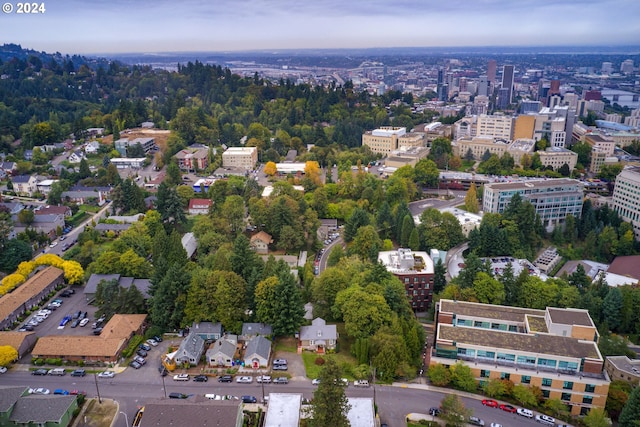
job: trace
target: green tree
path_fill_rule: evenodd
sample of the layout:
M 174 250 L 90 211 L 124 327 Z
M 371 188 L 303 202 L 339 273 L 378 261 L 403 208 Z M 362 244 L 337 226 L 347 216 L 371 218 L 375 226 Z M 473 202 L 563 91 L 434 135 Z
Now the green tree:
M 469 392 L 472 392 L 476 390 L 477 386 L 475 379 L 470 367 L 465 364 L 461 362 L 458 362 L 450 368 L 452 381 L 451 382 L 453 386 L 457 389 Z
M 382 248 L 383 243 L 374 227 L 370 225 L 359 227 L 348 249 L 348 253 L 358 255 L 363 260 L 368 260 L 372 262 L 376 262 L 378 254 Z
M 420 249 L 420 240 L 419 233 L 417 228 L 414 228 L 411 232 L 410 237 L 409 235 L 408 247 L 413 251 L 419 251 Z
M 621 292 L 618 287 L 612 287 L 608 292 L 604 299 L 602 308 L 604 319 L 611 331 L 618 331 L 621 323 L 621 313 L 623 306 L 623 300 Z
M 617 380 L 613 380 L 610 385 L 605 408 L 608 413 L 613 419 L 618 420 L 620 415 L 628 400 L 632 390 L 631 385 L 625 381 Z
M 292 336 L 298 331 L 304 319 L 305 310 L 300 290 L 290 272 L 286 270 L 282 270 L 278 276 L 279 282 L 275 290 L 277 297 L 275 304 L 275 310 L 278 315 L 273 324 L 273 331 L 276 336 Z
M 348 287 L 350 283 L 350 272 L 346 269 L 342 268 L 342 263 L 337 266 L 329 268 L 323 271 L 312 283 L 311 288 L 312 300 L 314 304 L 314 315 L 322 318 L 326 320 L 331 320 L 335 319 L 332 310 L 337 294 Z
M 244 230 L 245 207 L 243 198 L 238 195 L 232 195 L 227 197 L 222 206 L 222 211 L 229 222 L 231 226 L 231 231 L 236 235 Z
M 432 160 L 428 159 L 420 159 L 417 163 L 415 167 L 415 172 L 414 177 L 417 184 L 428 187 L 432 188 L 437 187 L 439 180 L 439 173 L 438 166 Z
M 80 160 L 78 176 L 80 179 L 84 179 L 89 177 L 92 175 L 87 161 L 84 158 Z
M 434 270 L 433 289 L 434 294 L 440 293 L 444 288 L 446 284 L 446 268 L 444 264 L 439 257 L 434 266 Z
M 507 388 L 504 381 L 498 378 L 494 378 L 489 380 L 487 384 L 483 387 L 484 393 L 488 396 L 492 398 L 500 399 L 507 394 Z
M 317 389 L 314 391 L 313 398 L 311 405 L 311 418 L 308 424 L 313 427 L 324 427 L 328 426 L 337 427 L 346 427 L 350 426 L 347 414 L 351 408 L 348 402 L 345 392 L 346 385 L 342 382 L 342 372 L 338 364 L 330 356 L 326 361 L 319 375 L 320 382 Z
M 415 227 L 415 224 L 412 215 L 406 215 L 403 220 L 402 225 L 401 232 L 400 245 L 405 248 L 408 247 L 409 239 L 410 236 Z
M 12 239 L 5 242 L 0 259 L 0 270 L 9 273 L 15 271 L 18 266 L 21 262 L 31 260 L 33 253 L 31 246 L 25 241 L 18 239 Z
M 536 395 L 533 392 L 531 388 L 523 384 L 516 384 L 513 389 L 513 398 L 521 404 L 522 406 L 531 408 L 532 407 L 536 407 L 538 403 Z
M 244 315 L 247 308 L 245 300 L 246 282 L 238 275 L 232 272 L 226 271 L 220 271 L 216 273 L 217 279 L 213 296 L 213 300 L 215 308 L 215 318 L 222 323 L 225 329 L 237 333 L 241 332 Z
M 468 420 L 472 413 L 472 411 L 466 408 L 460 399 L 456 394 L 448 394 L 441 402 L 440 406 L 442 410 L 440 417 L 446 421 L 446 425 L 454 427 L 462 427 L 466 425 Z
M 334 313 L 339 312 L 345 324 L 345 328 L 349 336 L 355 338 L 366 338 L 371 336 L 384 325 L 390 325 L 393 315 L 386 302 L 383 296 L 368 292 L 357 285 L 353 285 L 337 294 L 334 307 L 333 306 Z
M 369 216 L 364 210 L 360 208 L 356 208 L 349 217 L 346 222 L 343 235 L 345 242 L 349 243 L 353 240 L 359 228 L 366 225 L 369 225 L 370 221 Z
M 586 427 L 608 427 L 612 425 L 611 419 L 607 417 L 607 415 L 604 409 L 596 407 L 592 407 L 582 421 Z M 638 425 L 638 423 L 635 424 Z
M 451 374 L 448 368 L 439 363 L 434 365 L 429 366 L 427 373 L 429 379 L 433 385 L 440 387 L 445 387 L 449 385 L 451 381 Z
M 557 398 L 549 398 L 544 403 L 544 407 L 550 411 L 555 417 L 564 417 L 568 416 L 569 412 L 568 408 L 564 402 Z
M 166 177 L 164 181 L 170 186 L 176 186 L 182 184 L 182 175 L 177 163 L 172 161 L 167 165 L 166 172 Z
M 473 282 L 473 290 L 479 303 L 488 304 L 503 305 L 505 298 L 505 292 L 504 285 L 499 281 L 495 279 L 485 272 L 478 272 Z
M 344 249 L 341 244 L 340 246 L 339 244 L 333 247 L 330 252 L 327 261 L 327 267 L 332 267 L 337 265 L 341 259 L 345 257 L 346 255 Z

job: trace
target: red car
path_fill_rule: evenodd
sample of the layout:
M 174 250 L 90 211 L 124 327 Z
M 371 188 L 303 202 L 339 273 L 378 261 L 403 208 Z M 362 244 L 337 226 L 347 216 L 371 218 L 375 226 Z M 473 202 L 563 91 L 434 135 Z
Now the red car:
M 512 413 L 516 413 L 516 408 L 510 405 L 506 404 L 501 404 L 500 407 L 501 410 Z
M 485 399 L 481 401 L 483 405 L 491 407 L 496 408 L 499 406 L 497 401 L 490 399 Z

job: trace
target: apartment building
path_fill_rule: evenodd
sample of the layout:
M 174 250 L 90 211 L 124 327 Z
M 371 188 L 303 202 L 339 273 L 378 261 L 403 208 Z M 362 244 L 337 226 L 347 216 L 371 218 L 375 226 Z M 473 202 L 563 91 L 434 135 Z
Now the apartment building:
M 206 169 L 209 163 L 209 150 L 206 148 L 193 148 L 189 147 L 182 150 L 175 154 L 174 157 L 177 161 L 179 168 L 184 171 L 193 171 Z
M 379 252 L 378 257 L 378 262 L 383 264 L 387 270 L 396 276 L 404 284 L 407 296 L 411 303 L 413 310 L 422 312 L 427 311 L 430 306 L 433 290 L 434 263 L 430 256 L 425 252 L 414 252 L 409 249 L 400 248 L 396 251 L 387 251 Z
M 640 239 L 640 167 L 627 167 L 616 177 L 616 183 L 613 194 L 613 208 L 619 215 L 621 219 L 632 224 L 636 239 Z
M 253 170 L 257 164 L 258 158 L 257 147 L 230 147 L 222 153 L 223 168 L 237 168 L 245 170 Z
M 402 127 L 381 127 L 381 128 L 365 132 L 362 137 L 362 144 L 368 146 L 372 152 L 388 156 L 391 152 L 402 148 L 421 147 L 425 146 L 425 132 L 406 132 L 406 128 Z
M 557 147 L 549 147 L 544 151 L 538 151 L 541 164 L 545 167 L 550 166 L 555 170 L 557 170 L 565 164 L 567 164 L 570 171 L 574 169 L 577 163 L 578 157 L 577 153 L 574 152 L 565 148 Z
M 509 380 L 515 384 L 521 384 L 540 388 L 544 397 L 558 399 L 564 402 L 572 415 L 584 415 L 592 408 L 604 408 L 611 380 L 604 368 L 604 360 L 597 346 L 598 332 L 587 310 L 568 308 L 564 309 L 548 307 L 544 310 L 538 310 L 442 299 L 436 305 L 436 333 L 430 363 L 450 366 L 460 362 L 470 367 L 477 381 L 482 385 L 493 379 Z
M 502 213 L 509 204 L 513 195 L 519 193 L 523 200 L 528 201 L 534 206 L 536 214 L 540 216 L 543 226 L 550 231 L 556 226 L 564 223 L 566 216 L 570 214 L 577 218 L 581 215 L 584 194 L 583 185 L 580 181 L 566 178 L 558 179 L 532 180 L 502 183 L 490 183 L 485 185 L 483 196 L 483 212 L 488 213 Z

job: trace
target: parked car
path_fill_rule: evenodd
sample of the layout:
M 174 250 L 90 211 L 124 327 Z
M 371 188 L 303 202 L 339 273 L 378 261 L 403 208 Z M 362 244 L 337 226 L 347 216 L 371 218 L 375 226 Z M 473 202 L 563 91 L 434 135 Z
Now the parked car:
M 273 380 L 273 384 L 288 384 L 288 378 L 286 377 L 278 377 Z
M 135 369 L 137 369 L 141 368 L 142 365 L 136 361 L 134 360 L 129 363 L 129 366 Z
M 320 384 L 320 379 L 318 378 L 312 380 L 312 385 L 316 386 Z
M 274 364 L 272 369 L 275 370 L 281 370 L 285 371 L 288 370 L 288 366 L 285 364 Z
M 233 377 L 230 375 L 223 375 L 218 378 L 218 382 L 230 383 L 233 381 Z
M 142 349 L 138 349 L 136 352 L 137 355 L 143 357 L 147 357 L 148 353 L 144 350 Z
M 435 407 L 431 407 L 429 410 L 429 414 L 433 416 L 439 416 L 441 412 L 441 410 L 439 408 Z
M 181 393 L 179 393 L 173 392 L 169 394 L 169 398 L 174 399 L 184 399 L 188 398 L 188 395 Z
M 48 375 L 57 376 L 63 376 L 66 374 L 66 370 L 62 368 L 55 368 L 48 371 Z
M 3 374 L 7 372 L 7 368 L 3 366 L 0 366 L 0 374 Z
M 501 404 L 500 407 L 501 410 L 512 413 L 516 413 L 517 409 L 513 406 L 508 404 Z
M 79 326 L 82 327 L 83 327 L 87 325 L 89 321 L 89 319 L 85 317 L 85 318 L 80 321 Z
M 156 346 L 158 345 L 158 342 L 153 339 L 149 339 L 145 341 L 147 342 L 146 343 L 150 345 L 155 347 Z
M 256 377 L 256 381 L 259 383 L 267 383 L 267 384 L 272 382 L 272 378 L 271 376 L 261 375 L 263 376 L 258 376 Z
M 100 378 L 114 378 L 115 374 L 113 371 L 105 371 L 98 374 L 99 379 Z
M 157 342 L 158 342 L 158 343 L 163 341 L 162 337 L 158 335 L 154 336 L 153 335 L 153 339 Z
M 132 359 L 142 366 L 146 364 L 146 360 L 142 357 L 137 355 Z
M 195 382 L 206 382 L 208 381 L 208 377 L 205 375 L 198 375 L 193 378 L 194 383 Z
M 481 401 L 483 405 L 495 408 L 498 408 L 499 405 L 498 402 L 492 399 L 485 399 Z
M 56 389 L 53 394 L 56 395 L 68 395 L 70 394 L 68 390 L 62 389 Z
M 83 369 L 77 369 L 73 371 L 72 371 L 70 375 L 76 377 L 83 377 L 86 375 L 86 371 Z
M 82 313 L 82 311 L 78 311 L 76 312 L 72 315 L 73 320 L 74 319 L 75 321 L 75 319 L 79 319 Z
M 503 427 L 502 424 L 493 422 L 491 423 L 491 427 Z
M 50 390 L 46 388 L 29 388 L 28 391 L 29 394 L 35 394 L 46 395 L 50 394 Z
M 254 396 L 244 395 L 246 396 L 241 396 L 240 400 L 241 399 L 243 403 L 257 403 L 257 398 Z
M 146 351 L 150 351 L 151 349 L 152 348 L 148 345 L 144 343 L 143 343 L 139 345 L 139 348 L 144 350 Z
M 370 385 L 368 381 L 366 380 L 358 380 L 354 381 L 354 386 L 357 387 L 369 387 Z
M 76 319 L 71 323 L 70 327 L 72 328 L 76 328 L 79 325 L 81 320 L 77 319 Z
M 542 414 L 535 416 L 535 420 L 540 423 L 545 424 L 551 426 L 555 426 L 555 419 L 552 417 Z
M 473 416 L 472 416 L 470 417 L 469 418 L 469 423 L 474 425 L 483 427 L 485 424 L 483 420 L 477 417 Z
M 84 391 L 82 391 L 75 389 L 69 392 L 70 395 L 81 395 L 86 396 L 87 393 Z
M 240 376 L 236 378 L 236 382 L 239 383 L 252 383 L 253 381 L 253 377 L 249 376 Z
M 44 376 L 48 374 L 48 370 L 46 369 L 37 369 L 31 372 L 32 375 L 40 376 Z
M 93 334 L 97 336 L 100 335 L 103 329 L 103 328 L 99 327 L 101 328 L 97 328 L 93 330 Z
M 522 408 L 518 408 L 516 412 L 518 413 L 516 414 L 529 418 L 533 418 L 534 416 L 532 411 L 528 409 Z
M 287 364 L 287 360 L 285 359 L 276 359 L 273 361 L 273 365 L 285 365 Z
M 190 377 L 190 375 L 188 374 L 177 374 L 179 375 L 174 375 L 173 380 L 178 381 L 189 381 Z

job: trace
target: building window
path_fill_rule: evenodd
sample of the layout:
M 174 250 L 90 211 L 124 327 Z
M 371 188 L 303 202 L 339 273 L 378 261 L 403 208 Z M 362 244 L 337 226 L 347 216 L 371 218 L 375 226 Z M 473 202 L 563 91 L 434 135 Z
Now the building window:
M 573 388 L 574 383 L 570 381 L 564 381 L 563 388 L 563 389 L 568 390 L 572 390 Z
M 526 384 L 530 384 L 531 380 L 531 376 L 526 375 L 522 375 L 521 378 L 521 383 Z
M 547 387 L 551 387 L 552 383 L 552 380 L 547 378 L 543 378 L 542 381 L 542 386 Z
M 593 398 L 592 396 L 583 396 L 583 398 L 582 403 L 587 404 L 592 404 Z
M 512 362 L 515 361 L 515 355 L 513 354 L 497 353 L 497 359 L 499 360 L 503 360 Z
M 480 358 L 495 359 L 495 352 L 488 351 L 482 350 L 478 350 L 477 352 L 477 356 Z
M 490 371 L 488 370 L 481 370 L 480 375 L 481 378 L 489 378 L 490 374 Z
M 592 393 L 596 392 L 595 391 L 595 385 L 590 384 L 586 384 L 585 387 L 585 392 Z
M 510 373 L 503 373 L 505 372 L 501 373 L 501 377 L 500 375 L 501 380 L 510 380 Z
M 556 367 L 556 360 L 551 359 L 539 358 L 538 359 L 538 366 L 541 366 Z
M 549 398 L 550 396 L 550 391 L 548 390 L 542 390 L 542 394 L 544 398 Z
M 561 395 L 561 400 L 566 401 L 570 401 L 571 399 L 571 393 L 569 393 L 563 392 Z
M 517 363 L 520 364 L 531 365 L 535 365 L 535 357 L 529 356 L 518 356 L 517 359 Z

